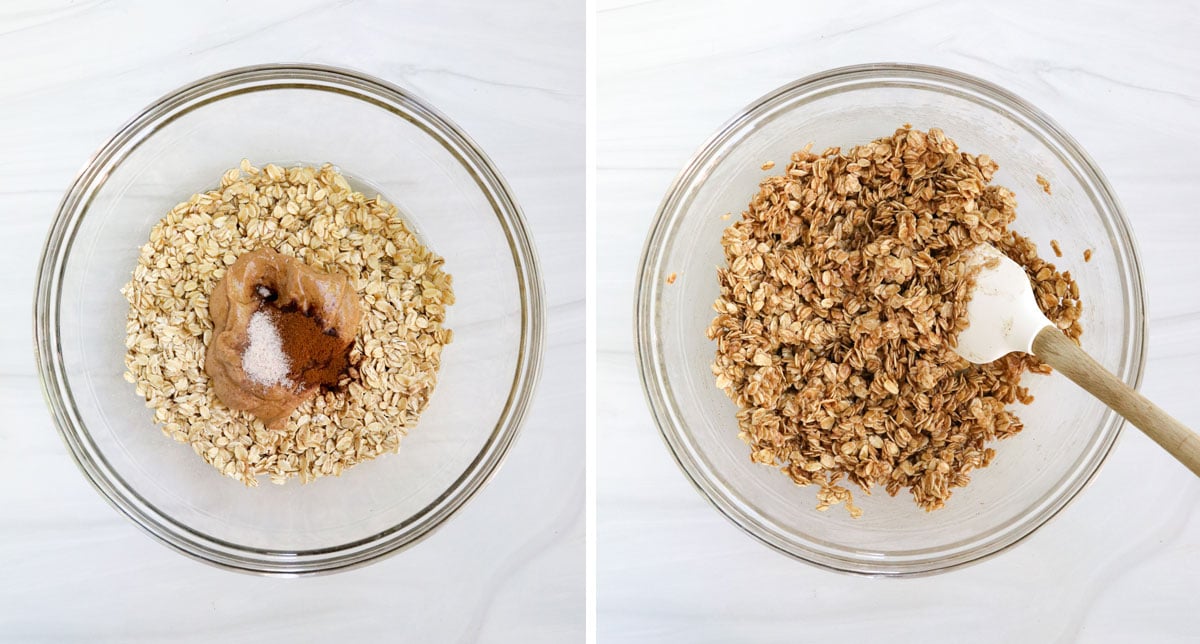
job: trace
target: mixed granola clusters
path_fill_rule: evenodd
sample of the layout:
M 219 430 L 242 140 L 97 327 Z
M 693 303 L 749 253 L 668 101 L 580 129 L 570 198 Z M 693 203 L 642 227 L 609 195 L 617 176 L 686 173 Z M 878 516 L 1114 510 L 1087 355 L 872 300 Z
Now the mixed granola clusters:
M 1026 370 L 1044 374 L 1050 370 L 1029 354 L 1013 353 L 987 365 L 973 365 L 954 353 L 955 337 L 966 325 L 966 307 L 972 282 L 965 251 L 980 243 L 990 243 L 1027 269 L 1040 307 L 1070 338 L 1079 338 L 1080 292 L 1071 277 L 1040 258 L 1032 242 L 1008 229 L 1016 217 L 1014 194 L 990 182 L 998 166 L 988 156 L 963 153 L 939 128 L 924 132 L 905 126 L 890 136 L 845 151 L 835 147 L 814 155 L 810 146 L 793 154 L 784 174 L 766 178 L 744 213 L 722 236 L 726 265 L 717 270 L 721 291 L 707 335 L 718 345 L 713 370 L 717 383 L 738 406 L 739 436 L 750 446 L 752 460 L 779 468 L 800 485 L 818 484 L 818 510 L 843 503 L 854 517 L 860 514 L 846 481 L 868 492 L 877 484 L 893 496 L 905 487 L 926 511 L 942 508 L 954 488 L 967 485 L 971 470 L 988 465 L 996 454 L 990 443 L 1021 431 L 1022 421 L 1006 406 L 1032 400 L 1019 381 Z

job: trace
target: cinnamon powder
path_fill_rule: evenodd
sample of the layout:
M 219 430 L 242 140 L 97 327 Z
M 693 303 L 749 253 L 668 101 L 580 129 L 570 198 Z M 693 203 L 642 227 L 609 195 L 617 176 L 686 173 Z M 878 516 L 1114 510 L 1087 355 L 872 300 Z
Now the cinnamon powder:
M 334 387 L 349 366 L 349 356 L 354 340 L 347 341 L 338 337 L 336 329 L 331 327 L 327 328 L 318 316 L 301 310 L 294 304 L 277 308 L 276 324 L 289 365 L 288 379 L 306 388 L 315 386 Z

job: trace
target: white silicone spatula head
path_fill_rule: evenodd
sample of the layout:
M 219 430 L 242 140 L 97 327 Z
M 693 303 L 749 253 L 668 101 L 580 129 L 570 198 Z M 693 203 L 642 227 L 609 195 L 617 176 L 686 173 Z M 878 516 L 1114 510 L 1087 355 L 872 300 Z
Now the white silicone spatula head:
M 1033 342 L 1039 331 L 1052 324 L 1040 310 L 1035 300 L 1029 279 L 1023 268 L 989 244 L 981 244 L 970 250 L 967 261 L 978 270 L 967 309 L 969 326 L 958 334 L 956 352 L 971 362 L 979 364 L 989 363 L 1013 351 L 1032 352 Z
M 1091 393 L 1143 431 L 1196 474 L 1200 476 L 1200 437 L 1104 368 L 1046 318 L 1037 305 L 1028 277 L 1022 268 L 990 245 L 982 244 L 971 250 L 967 261 L 978 269 L 967 310 L 969 326 L 958 334 L 956 352 L 965 359 L 978 364 L 988 363 L 1014 351 L 1031 353 Z

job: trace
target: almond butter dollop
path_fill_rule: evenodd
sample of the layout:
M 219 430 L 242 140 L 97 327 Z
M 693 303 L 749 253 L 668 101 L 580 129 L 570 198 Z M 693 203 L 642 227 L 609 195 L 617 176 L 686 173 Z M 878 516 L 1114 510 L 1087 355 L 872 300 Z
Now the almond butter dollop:
M 349 368 L 349 357 L 362 315 L 357 294 L 346 275 L 325 273 L 266 247 L 241 255 L 213 289 L 208 305 L 214 327 L 205 362 L 205 370 L 213 380 L 214 390 L 220 400 L 231 409 L 249 411 L 270 428 L 280 428 L 293 411 L 322 387 L 334 388 Z

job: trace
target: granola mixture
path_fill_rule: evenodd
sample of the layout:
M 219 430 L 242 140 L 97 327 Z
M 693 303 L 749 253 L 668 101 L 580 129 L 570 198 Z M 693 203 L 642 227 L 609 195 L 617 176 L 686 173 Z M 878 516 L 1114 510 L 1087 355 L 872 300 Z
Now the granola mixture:
M 818 511 L 843 503 L 853 516 L 860 515 L 847 482 L 869 493 L 876 484 L 893 496 L 905 487 L 926 511 L 942 508 L 954 488 L 967 485 L 971 470 L 987 466 L 996 454 L 990 443 L 1021 431 L 1022 422 L 1006 405 L 1033 400 L 1019 383 L 1023 372 L 1049 373 L 1049 368 L 1029 354 L 1013 353 L 987 365 L 972 365 L 954 352 L 956 334 L 965 327 L 971 273 L 961 255 L 976 244 L 989 242 L 1027 269 L 1040 307 L 1070 338 L 1079 338 L 1080 293 L 1072 277 L 1039 258 L 1032 242 L 1006 228 L 1015 220 L 1015 198 L 1009 190 L 989 183 L 998 166 L 988 156 L 965 154 L 939 128 L 924 132 L 905 126 L 891 136 L 845 151 L 835 147 L 814 155 L 810 146 L 793 154 L 784 174 L 765 179 L 741 218 L 725 230 L 722 240 L 727 265 L 717 270 L 721 293 L 707 335 L 718 344 L 713 369 L 717 384 L 738 406 L 739 437 L 750 446 L 753 461 L 778 467 L 800 485 L 818 484 Z
M 260 169 L 246 161 L 225 173 L 217 188 L 180 203 L 153 227 L 128 284 L 121 290 L 130 305 L 127 321 L 126 380 L 134 384 L 166 435 L 183 442 L 222 473 L 253 487 L 264 474 L 277 484 L 293 476 L 307 482 L 398 449 L 402 437 L 415 425 L 435 385 L 443 347 L 451 341 L 453 332 L 443 327 L 446 307 L 454 303 L 450 276 L 442 270 L 443 260 L 421 244 L 400 219 L 393 204 L 355 192 L 333 166 L 282 168 L 273 164 Z M 348 275 L 362 305 L 362 319 L 350 357 L 351 367 L 335 389 L 323 391 L 302 404 L 279 430 L 270 429 L 247 412 L 229 410 L 216 396 L 203 364 L 213 330 L 208 299 L 212 289 L 239 256 L 264 246 L 298 259 L 315 269 Z

